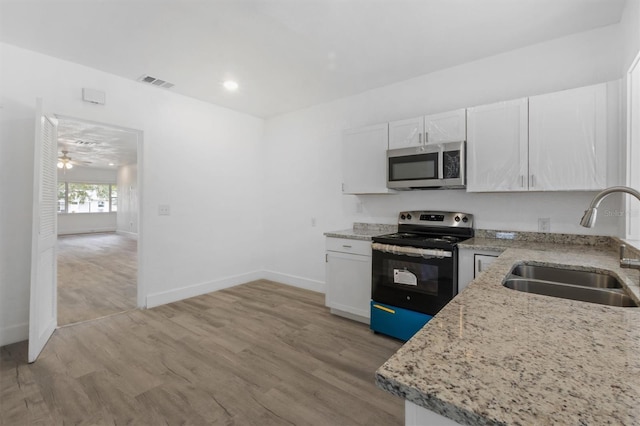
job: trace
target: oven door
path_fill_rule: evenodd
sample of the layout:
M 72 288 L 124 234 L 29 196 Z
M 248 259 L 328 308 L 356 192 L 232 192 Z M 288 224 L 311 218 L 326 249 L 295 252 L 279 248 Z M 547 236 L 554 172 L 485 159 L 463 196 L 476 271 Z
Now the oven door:
M 436 249 L 423 249 L 374 243 L 372 247 L 372 299 L 377 302 L 383 303 L 427 314 L 434 315 L 446 305 L 455 296 L 457 289 L 457 278 L 455 273 L 457 266 L 457 252 L 455 248 L 446 250 Z

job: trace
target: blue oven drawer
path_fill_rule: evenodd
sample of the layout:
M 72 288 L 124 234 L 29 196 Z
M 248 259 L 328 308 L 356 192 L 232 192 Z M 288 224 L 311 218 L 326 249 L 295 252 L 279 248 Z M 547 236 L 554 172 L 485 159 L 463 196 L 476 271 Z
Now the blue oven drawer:
M 429 315 L 373 301 L 371 301 L 371 316 L 370 327 L 373 331 L 388 335 L 404 341 L 408 340 L 429 321 L 433 317 Z

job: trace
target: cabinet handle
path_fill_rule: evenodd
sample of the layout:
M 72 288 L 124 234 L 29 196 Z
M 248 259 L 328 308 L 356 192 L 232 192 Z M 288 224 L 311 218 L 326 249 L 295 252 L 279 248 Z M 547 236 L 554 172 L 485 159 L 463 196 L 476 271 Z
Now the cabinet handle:
M 347 248 L 352 248 L 352 246 L 350 245 L 342 245 L 342 247 Z
M 328 253 L 326 253 L 325 256 L 325 263 L 328 263 Z
M 524 175 L 520 175 L 520 179 L 521 187 L 524 188 Z
M 481 259 L 478 259 L 478 267 L 477 269 L 479 273 L 482 272 L 482 266 Z
M 419 144 L 422 144 L 422 133 L 419 133 Z
M 428 132 L 425 132 L 425 144 L 427 144 L 429 140 L 428 136 Z
M 531 187 L 535 187 L 535 183 L 534 176 L 532 173 L 531 178 Z

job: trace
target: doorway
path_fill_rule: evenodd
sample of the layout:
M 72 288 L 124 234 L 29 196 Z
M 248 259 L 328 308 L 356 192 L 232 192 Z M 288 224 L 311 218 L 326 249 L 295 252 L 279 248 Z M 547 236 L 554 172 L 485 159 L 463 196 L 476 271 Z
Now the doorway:
M 135 309 L 138 305 L 138 271 L 139 193 L 138 176 L 139 150 L 142 132 L 107 124 L 91 122 L 69 117 L 58 116 L 58 164 L 58 192 L 57 311 L 58 327 L 104 317 Z

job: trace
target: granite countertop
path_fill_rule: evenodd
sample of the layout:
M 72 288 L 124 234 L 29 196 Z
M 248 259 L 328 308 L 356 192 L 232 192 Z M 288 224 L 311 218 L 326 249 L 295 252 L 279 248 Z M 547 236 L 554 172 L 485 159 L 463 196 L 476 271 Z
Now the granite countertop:
M 356 240 L 371 240 L 372 237 L 397 232 L 397 225 L 364 223 L 354 223 L 353 228 L 344 230 L 326 232 L 324 235 L 328 237 L 353 239 Z
M 613 271 L 640 301 L 639 272 L 619 268 L 616 244 L 590 246 L 525 241 L 506 241 L 477 238 L 464 243 L 468 247 L 504 250 L 491 266 L 440 312 L 377 371 L 376 382 L 379 387 L 419 405 L 463 424 L 478 425 L 513 424 L 519 425 L 548 424 L 589 425 L 611 424 L 640 425 L 640 308 L 621 308 L 549 297 L 512 290 L 502 286 L 503 279 L 515 263 L 524 261 Z

